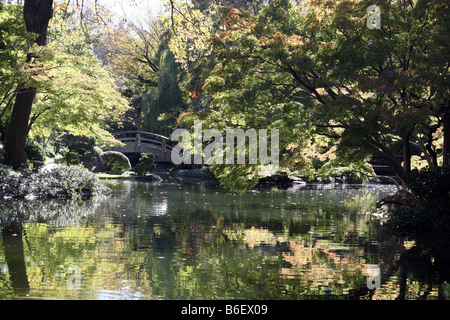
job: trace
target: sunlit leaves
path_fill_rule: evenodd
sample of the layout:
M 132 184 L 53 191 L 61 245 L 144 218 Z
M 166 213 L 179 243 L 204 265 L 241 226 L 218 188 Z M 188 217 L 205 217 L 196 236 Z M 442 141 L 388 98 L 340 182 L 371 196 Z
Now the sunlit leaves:
M 105 120 L 120 122 L 121 117 L 128 107 L 128 103 L 116 89 L 116 85 L 109 71 L 95 56 L 92 46 L 81 31 L 77 27 L 77 21 L 66 20 L 58 15 L 53 18 L 49 27 L 49 42 L 40 54 L 42 67 L 35 77 L 38 88 L 38 92 L 30 120 L 31 136 L 48 137 L 53 131 L 67 130 L 75 134 L 81 134 L 95 137 L 100 144 L 110 144 L 115 140 L 105 129 Z
M 140 24 L 127 21 L 122 21 L 115 25 L 110 25 L 104 32 L 101 38 L 101 44 L 98 49 L 98 54 L 102 60 L 109 65 L 114 72 L 114 76 L 121 87 L 122 91 L 129 90 L 140 95 L 151 87 L 157 87 L 157 75 L 160 46 L 164 36 L 164 30 L 162 25 L 158 18 L 148 16 L 145 21 Z
M 177 58 L 177 62 L 181 63 L 182 67 L 186 70 L 197 60 L 202 58 L 202 54 L 209 49 L 208 39 L 214 30 L 212 16 L 214 13 L 215 8 L 211 7 L 210 16 L 197 9 L 194 9 L 192 3 L 185 1 L 180 1 L 171 1 L 166 5 L 174 10 L 171 15 L 163 18 L 164 27 L 172 29 L 173 35 L 170 44 L 170 48 Z
M 447 91 L 443 79 L 446 73 L 445 65 L 433 49 L 435 39 L 438 39 L 440 54 L 446 45 L 442 33 L 446 26 L 440 20 L 446 7 L 435 2 L 378 1 L 382 14 L 381 30 L 367 29 L 366 22 L 370 14 L 366 12 L 371 1 L 356 0 L 352 1 L 310 1 L 301 6 L 285 0 L 277 0 L 260 6 L 256 13 L 234 8 L 211 7 L 211 11 L 196 11 L 191 7 L 183 7 L 181 3 L 170 1 L 175 12 L 169 25 L 177 32 L 176 26 L 185 25 L 185 35 L 174 39 L 172 45 L 179 61 L 184 61 L 186 69 L 190 71 L 201 64 L 188 64 L 190 47 L 194 58 L 213 61 L 211 68 L 202 68 L 202 92 L 213 99 L 196 116 L 212 125 L 261 128 L 278 126 L 282 131 L 282 146 L 296 146 L 285 150 L 282 164 L 291 168 L 295 164 L 305 173 L 318 168 L 328 162 L 339 170 L 342 164 L 355 165 L 361 172 L 366 170 L 365 162 L 372 156 L 382 154 L 395 160 L 394 149 L 400 147 L 405 136 L 415 131 L 422 132 L 430 125 L 431 114 L 438 115 Z M 209 17 L 209 30 L 202 32 L 188 19 L 190 12 L 202 19 Z M 241 169 L 230 175 L 235 177 L 245 175 L 252 179 L 252 175 Z M 321 156 L 330 152 L 341 160 Z M 328 138 L 325 144 L 317 143 L 322 135 Z M 207 44 L 202 48 L 192 45 L 198 43 Z M 228 175 L 221 171 L 222 177 Z
M 22 6 L 0 4 L 0 93 L 0 110 L 10 106 L 15 95 L 15 90 L 18 84 L 26 80 L 25 71 L 33 69 L 31 65 L 27 64 L 27 52 L 33 47 L 32 42 L 32 37 L 26 34 L 25 26 L 21 18 Z

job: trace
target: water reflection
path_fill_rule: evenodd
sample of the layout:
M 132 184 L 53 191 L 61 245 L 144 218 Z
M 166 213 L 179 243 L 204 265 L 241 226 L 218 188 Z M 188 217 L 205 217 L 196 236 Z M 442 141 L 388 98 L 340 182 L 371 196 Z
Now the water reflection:
M 87 200 L 18 201 L 0 203 L 2 234 L 0 246 L 0 298 L 89 299 L 326 299 L 368 298 L 375 299 L 415 298 L 418 292 L 427 298 L 438 296 L 436 281 L 417 281 L 401 267 L 403 254 L 414 247 L 413 243 L 401 240 L 392 235 L 379 218 L 369 214 L 372 204 L 393 189 L 386 186 L 370 186 L 363 188 L 321 188 L 305 186 L 285 191 L 261 190 L 242 195 L 226 194 L 219 189 L 201 186 L 182 186 L 174 184 L 155 185 L 128 181 L 111 182 L 112 196 Z M 382 288 L 375 290 L 367 289 L 367 271 L 370 266 L 380 266 Z

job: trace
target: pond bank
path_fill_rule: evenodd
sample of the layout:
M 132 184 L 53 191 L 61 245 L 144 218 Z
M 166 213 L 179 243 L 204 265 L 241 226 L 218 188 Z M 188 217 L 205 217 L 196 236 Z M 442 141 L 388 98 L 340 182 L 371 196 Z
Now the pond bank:
M 102 180 L 127 180 L 131 181 L 150 182 L 160 182 L 164 180 L 158 175 L 156 174 L 147 174 L 144 176 L 138 176 L 130 174 L 121 174 L 123 175 L 113 174 L 102 173 L 100 174 L 96 174 L 97 177 Z

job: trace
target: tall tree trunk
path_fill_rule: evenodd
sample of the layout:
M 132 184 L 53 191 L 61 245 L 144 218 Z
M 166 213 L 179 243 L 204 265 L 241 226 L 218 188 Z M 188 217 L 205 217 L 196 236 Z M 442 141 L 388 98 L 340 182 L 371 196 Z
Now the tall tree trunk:
M 34 99 L 36 94 L 36 88 L 31 88 L 21 87 L 17 90 L 17 94 L 6 135 L 4 164 L 12 166 L 15 169 L 19 169 L 25 161 L 25 144 L 28 133 L 28 124 Z M 24 16 L 27 32 L 33 33 L 38 35 L 35 41 L 37 45 L 44 46 L 46 43 L 46 38 L 48 25 L 53 13 L 53 0 L 25 0 L 24 9 Z M 29 55 L 29 59 L 33 58 Z
M 11 116 L 11 118 L 6 135 L 4 163 L 11 166 L 15 169 L 19 169 L 25 161 L 25 145 L 28 132 L 28 121 L 30 116 L 32 104 L 36 93 L 34 88 L 25 88 L 23 89 L 19 89 Z

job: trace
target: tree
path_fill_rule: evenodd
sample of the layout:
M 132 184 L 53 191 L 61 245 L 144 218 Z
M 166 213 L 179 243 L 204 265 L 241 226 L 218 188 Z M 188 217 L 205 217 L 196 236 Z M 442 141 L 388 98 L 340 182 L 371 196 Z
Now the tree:
M 122 92 L 131 100 L 134 111 L 128 120 L 129 125 L 134 128 L 168 135 L 179 111 L 183 106 L 183 99 L 179 85 L 179 80 L 182 76 L 178 65 L 175 61 L 174 56 L 167 44 L 170 40 L 170 32 L 163 26 L 159 17 L 154 17 L 153 13 L 148 11 L 139 20 L 132 17 L 127 17 L 111 28 L 104 35 L 99 52 L 102 59 L 114 68 L 116 79 L 120 83 Z
M 154 155 L 151 153 L 144 153 L 140 155 L 139 163 L 137 164 L 133 167 L 133 171 L 139 176 L 144 176 L 148 173 L 151 173 L 154 169 L 155 166 L 154 161 Z
M 25 70 L 26 60 L 26 54 L 31 48 L 33 40 L 27 35 L 21 14 L 23 10 L 23 6 L 0 3 L 0 30 L 2 30 L 0 41 L 0 81 L 2 85 L 0 87 L 0 106 L 1 110 L 0 117 L 0 121 L 5 119 L 5 116 L 13 105 L 18 83 L 24 82 L 24 76 L 21 70 Z
M 381 29 L 370 29 L 366 27 L 368 1 L 313 1 L 305 9 L 286 0 L 275 0 L 266 5 L 256 14 L 231 7 L 219 25 L 213 23 L 217 17 L 209 16 L 209 30 L 203 30 L 196 27 L 184 28 L 172 44 L 179 60 L 185 61 L 189 69 L 189 57 L 202 51 L 206 59 L 215 59 L 214 67 L 203 72 L 204 84 L 201 90 L 212 97 L 212 101 L 203 112 L 195 112 L 195 117 L 200 117 L 215 125 L 220 118 L 228 125 L 261 127 L 279 125 L 285 148 L 283 164 L 288 168 L 297 163 L 300 170 L 305 171 L 305 164 L 316 170 L 326 162 L 338 166 L 356 166 L 355 170 L 364 170 L 372 156 L 380 156 L 387 160 L 402 181 L 410 170 L 412 154 L 433 160 L 429 150 L 437 151 L 435 137 L 428 133 L 442 126 L 442 115 L 448 102 L 448 61 L 437 57 L 449 46 L 444 34 L 446 5 L 435 1 L 383 1 L 379 3 L 383 16 Z M 204 44 L 193 51 L 191 44 Z M 181 15 L 171 20 L 175 26 Z M 404 160 L 399 159 L 398 154 L 403 154 Z M 204 13 L 201 19 L 208 20 Z
M 5 163 L 9 164 L 16 168 L 20 166 L 24 159 L 24 151 L 25 139 L 27 135 L 28 120 L 31 110 L 32 103 L 36 93 L 34 87 L 27 87 L 22 83 L 16 91 L 16 97 L 10 122 L 7 133 L 5 149 Z M 24 7 L 24 15 L 27 32 L 32 33 L 37 35 L 35 41 L 38 46 L 44 46 L 46 42 L 46 32 L 49 21 L 52 15 L 52 2 L 43 2 L 40 7 L 39 4 L 28 1 Z M 32 54 L 29 54 L 27 60 L 30 61 L 36 59 Z
M 344 1 L 337 1 L 333 3 L 319 2 L 316 9 L 323 14 L 318 17 L 313 15 L 314 10 L 309 14 L 310 31 L 319 30 L 315 35 L 316 39 L 332 43 L 333 51 L 321 53 L 324 68 L 315 79 L 328 84 L 329 100 L 339 112 L 346 111 L 351 104 L 338 104 L 345 88 L 340 84 L 347 83 L 351 91 L 346 93 L 347 98 L 356 97 L 359 105 L 352 103 L 358 110 L 358 118 L 341 120 L 341 124 L 346 128 L 342 141 L 344 146 L 346 141 L 350 142 L 356 134 L 360 134 L 357 143 L 350 143 L 346 149 L 366 145 L 372 155 L 382 155 L 390 164 L 402 180 L 411 172 L 411 158 L 414 153 L 418 156 L 422 153 L 430 165 L 437 165 L 437 153 L 429 154 L 434 140 L 429 133 L 431 128 L 441 121 L 443 108 L 448 102 L 448 86 L 446 78 L 448 73 L 448 62 L 437 58 L 441 53 L 435 43 L 437 37 L 441 38 L 443 30 L 440 26 L 444 19 L 447 6 L 435 1 L 383 1 L 379 3 L 383 21 L 379 29 L 369 29 L 364 27 L 367 17 L 361 14 L 371 4 L 366 1 L 355 2 L 351 5 Z M 399 160 L 398 153 L 403 154 L 403 161 Z M 448 42 L 442 41 L 443 47 L 448 46 Z
M 144 93 L 148 88 L 157 87 L 157 79 L 156 75 L 159 69 L 158 53 L 159 47 L 164 30 L 159 20 L 153 17 L 149 17 L 143 22 L 133 22 L 129 20 L 121 21 L 116 25 L 112 25 L 107 28 L 101 38 L 101 44 L 97 50 L 97 54 L 100 59 L 112 67 L 115 71 L 115 76 L 120 84 L 123 92 L 128 96 L 138 96 Z
M 5 163 L 18 169 L 25 159 L 17 142 L 20 135 L 15 135 L 16 130 L 22 130 L 21 135 L 30 136 L 42 140 L 49 137 L 54 132 L 68 131 L 74 134 L 94 137 L 99 144 L 106 145 L 116 144 L 117 140 L 107 131 L 106 121 L 120 125 L 122 116 L 128 107 L 128 102 L 119 93 L 107 67 L 95 56 L 94 49 L 102 29 L 98 18 L 93 17 L 95 13 L 84 8 L 82 14 L 80 7 L 59 3 L 54 6 L 55 13 L 51 23 L 46 26 L 46 41 L 32 46 L 27 46 L 28 35 L 16 32 L 24 22 L 13 20 L 18 26 L 9 33 L 7 52 L 13 53 L 12 58 L 5 58 L 8 78 L 7 87 L 19 89 L 6 91 L 3 101 L 7 102 L 1 113 L 6 118 L 11 118 L 8 130 L 10 139 L 7 138 L 6 146 L 10 144 L 5 156 Z M 32 91 L 31 108 L 24 113 L 24 107 L 18 104 L 24 99 L 17 96 L 23 88 L 28 88 Z M 11 39 L 24 44 L 16 49 L 10 46 L 14 43 Z M 16 99 L 12 115 L 8 110 L 15 98 Z M 19 53 L 27 57 L 22 59 Z M 17 120 L 20 116 L 20 126 Z M 7 5 L 8 9 L 13 5 Z
M 16 97 L 12 111 L 11 118 L 7 131 L 6 137 L 4 163 L 11 166 L 16 170 L 21 167 L 25 160 L 25 144 L 28 131 L 28 123 L 30 116 L 32 106 L 36 93 L 36 88 L 32 86 L 21 85 L 17 91 Z M 45 46 L 46 42 L 48 25 L 53 13 L 53 0 L 26 0 L 24 6 L 23 13 L 27 32 L 32 33 L 37 35 L 35 41 L 38 46 Z M 27 60 L 38 62 L 38 57 L 34 57 L 30 55 Z
M 75 6 L 61 7 L 58 3 L 55 7 L 56 13 L 49 27 L 48 45 L 42 51 L 42 59 L 43 67 L 39 77 L 38 90 L 29 123 L 30 135 L 43 139 L 50 137 L 53 132 L 67 131 L 74 134 L 93 137 L 99 145 L 110 145 L 115 143 L 115 138 L 108 132 L 110 123 L 120 127 L 123 117 L 128 108 L 128 101 L 118 92 L 115 80 L 109 67 L 96 57 L 95 49 L 99 42 L 93 38 L 101 36 L 101 26 L 96 22 L 91 23 L 85 21 L 82 28 L 78 19 L 79 13 Z M 87 31 L 90 36 L 85 36 Z M 96 37 L 95 33 L 100 33 Z
M 178 65 L 175 61 L 174 56 L 170 49 L 166 48 L 161 51 L 159 64 L 157 93 L 151 94 L 146 94 L 144 99 L 142 108 L 143 122 L 143 129 L 147 131 L 159 133 L 165 135 L 169 135 L 173 128 L 172 127 L 184 105 L 183 99 L 178 81 L 180 72 Z

